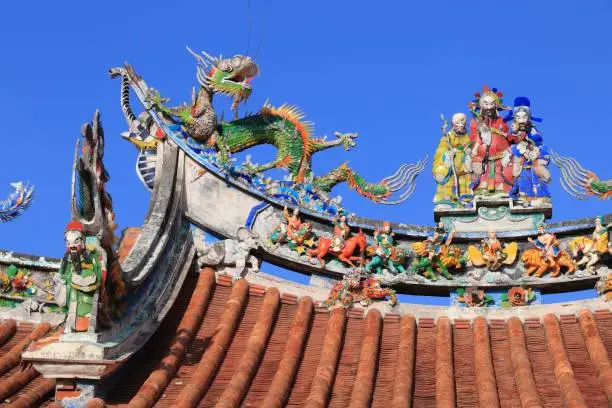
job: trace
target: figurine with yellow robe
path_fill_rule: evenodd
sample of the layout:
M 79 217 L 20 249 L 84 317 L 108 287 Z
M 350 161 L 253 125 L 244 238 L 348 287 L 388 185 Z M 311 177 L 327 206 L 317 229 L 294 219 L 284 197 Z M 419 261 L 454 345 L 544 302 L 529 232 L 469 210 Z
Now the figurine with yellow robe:
M 504 265 L 510 265 L 514 263 L 517 257 L 518 250 L 518 246 L 516 242 L 512 242 L 509 244 L 504 244 L 497 238 L 495 230 L 490 230 L 487 238 L 483 240 L 481 248 L 479 249 L 472 245 L 468 246 L 468 256 L 471 263 L 476 267 L 485 266 L 492 271 L 497 271 Z
M 455 113 L 452 118 L 452 129 L 447 134 L 443 128 L 443 133 L 436 151 L 433 162 L 433 175 L 437 185 L 436 193 L 433 201 L 435 205 L 446 205 L 451 207 L 464 206 L 469 206 L 474 194 L 470 188 L 471 178 L 471 164 L 472 160 L 471 151 L 472 143 L 466 129 L 466 115 L 462 113 Z
M 595 265 L 602 260 L 605 256 L 612 255 L 612 248 L 609 237 L 612 224 L 605 225 L 604 217 L 600 216 L 595 219 L 595 228 L 591 237 L 583 236 L 572 239 L 568 246 L 572 254 L 576 267 L 584 266 L 586 273 L 595 274 Z

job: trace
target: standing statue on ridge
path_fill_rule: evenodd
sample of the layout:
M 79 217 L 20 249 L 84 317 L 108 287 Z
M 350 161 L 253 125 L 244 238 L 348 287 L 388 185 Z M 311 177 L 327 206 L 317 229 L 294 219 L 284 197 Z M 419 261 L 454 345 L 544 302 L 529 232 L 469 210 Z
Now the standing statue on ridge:
M 58 286 L 58 293 L 54 296 L 59 305 L 67 308 L 67 316 L 64 328 L 64 333 L 79 332 L 95 332 L 97 328 L 97 320 L 100 289 L 104 284 L 104 280 L 106 273 L 102 265 L 103 257 L 96 249 L 88 250 L 86 246 L 83 225 L 77 221 L 72 221 L 67 225 L 65 234 L 66 252 L 62 260 L 59 272 L 64 284 Z
M 472 167 L 472 143 L 466 129 L 466 115 L 462 113 L 456 113 L 451 117 L 452 128 L 448 133 L 443 126 L 443 133 L 434 156 L 432 170 L 437 186 L 434 201 L 434 205 L 461 206 L 469 206 L 473 198 L 473 193 L 470 187 Z
M 510 192 L 510 196 L 515 199 L 519 198 L 527 203 L 550 203 L 550 193 L 548 187 L 552 175 L 548 169 L 550 158 L 548 149 L 543 143 L 543 138 L 532 122 L 541 122 L 541 119 L 532 117 L 531 112 L 531 104 L 528 98 L 524 97 L 515 98 L 513 111 L 505 118 L 511 122 L 510 140 L 515 143 L 509 148 L 513 158 L 512 168 L 514 180 L 514 184 Z
M 509 147 L 511 142 L 509 138 L 509 129 L 503 118 L 499 116 L 498 111 L 509 109 L 501 104 L 503 93 L 495 88 L 491 89 L 484 85 L 482 94 L 477 92 L 474 99 L 469 105 L 474 116 L 470 123 L 470 140 L 474 143 L 472 167 L 474 177 L 471 186 L 476 196 L 507 196 L 513 185 L 512 167 L 510 165 Z

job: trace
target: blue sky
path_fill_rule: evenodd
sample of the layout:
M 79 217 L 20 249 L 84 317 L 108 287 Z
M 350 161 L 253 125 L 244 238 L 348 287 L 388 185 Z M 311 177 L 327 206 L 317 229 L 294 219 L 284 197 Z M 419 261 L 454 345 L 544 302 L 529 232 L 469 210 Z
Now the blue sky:
M 333 137 L 334 130 L 359 132 L 358 148 L 349 152 L 328 150 L 315 159 L 315 171 L 323 173 L 345 161 L 375 182 L 391 173 L 403 162 L 413 162 L 434 151 L 439 139 L 439 113 L 467 112 L 467 103 L 484 83 L 504 90 L 507 104 L 516 96 L 531 97 L 535 115 L 545 118 L 541 128 L 547 144 L 560 153 L 572 155 L 600 176 L 611 179 L 612 59 L 610 22 L 612 18 L 612 4 L 608 1 L 508 2 L 472 1 L 384 2 L 288 2 L 255 0 L 231 2 L 116 2 L 4 2 L 0 8 L 0 51 L 3 57 L 0 66 L 0 196 L 9 192 L 9 181 L 28 180 L 37 186 L 37 197 L 31 209 L 16 221 L 1 226 L 0 248 L 59 257 L 63 252 L 63 229 L 69 217 L 70 172 L 74 145 L 83 122 L 90 120 L 95 109 L 100 107 L 107 137 L 106 165 L 112 176 L 108 188 L 113 196 L 120 228 L 141 224 L 150 198 L 134 172 L 136 150 L 118 137 L 125 127 L 119 104 L 119 83 L 108 78 L 107 69 L 128 60 L 149 83 L 177 103 L 188 100 L 195 81 L 195 61 L 185 50 L 185 45 L 214 54 L 250 53 L 260 65 L 261 75 L 253 83 L 255 90 L 243 112 L 257 110 L 267 98 L 276 105 L 287 102 L 299 106 L 315 124 L 316 134 Z M 428 169 L 419 179 L 417 191 L 407 203 L 390 207 L 375 205 L 342 187 L 338 189 L 346 207 L 365 216 L 422 224 L 433 223 L 432 204 L 434 185 Z M 612 212 L 612 201 L 575 202 L 561 190 L 554 171 L 554 221 Z M 271 149 L 260 149 L 252 155 L 263 162 L 272 153 Z

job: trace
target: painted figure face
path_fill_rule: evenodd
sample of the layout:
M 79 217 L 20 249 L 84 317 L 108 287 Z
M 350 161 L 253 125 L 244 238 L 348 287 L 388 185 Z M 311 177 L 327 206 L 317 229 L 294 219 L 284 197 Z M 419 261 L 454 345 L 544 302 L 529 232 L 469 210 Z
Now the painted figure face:
M 497 112 L 497 100 L 492 94 L 486 94 L 481 97 L 480 102 L 481 112 L 484 117 L 492 118 L 496 116 Z
M 492 230 L 491 229 L 488 233 L 489 239 L 491 240 L 495 240 L 497 239 L 496 235 L 496 231 Z
M 519 130 L 526 130 L 527 127 L 530 121 L 529 114 L 524 110 L 518 110 L 515 115 L 515 121 L 518 125 Z
M 84 249 L 85 245 L 82 232 L 77 231 L 67 231 L 65 234 L 66 250 L 72 254 L 76 254 L 81 253 Z
M 465 134 L 466 132 L 466 123 L 467 119 L 465 114 L 461 113 L 457 113 L 453 115 L 452 119 L 452 123 L 453 131 L 458 134 Z
M 384 224 L 383 227 L 383 232 L 387 234 L 389 234 L 391 232 L 391 228 L 390 224 Z
M 601 220 L 598 216 L 598 219 L 597 217 L 595 221 L 595 225 L 598 229 L 599 228 L 602 226 Z
M 543 226 L 539 226 L 537 230 L 538 234 L 544 234 L 545 230 Z

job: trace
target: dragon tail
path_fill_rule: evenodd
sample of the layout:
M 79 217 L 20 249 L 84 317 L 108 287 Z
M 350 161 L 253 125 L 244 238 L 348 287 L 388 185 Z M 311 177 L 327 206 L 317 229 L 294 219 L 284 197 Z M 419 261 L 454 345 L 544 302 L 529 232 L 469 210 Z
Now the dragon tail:
M 573 197 L 581 200 L 585 199 L 589 196 L 595 196 L 601 199 L 607 199 L 612 197 L 612 180 L 600 180 L 594 173 L 583 168 L 575 158 L 561 156 L 555 152 L 551 152 L 551 156 L 553 163 L 559 167 L 561 171 L 561 184 L 564 190 Z
M 10 184 L 16 190 L 9 194 L 5 200 L 0 201 L 0 223 L 10 221 L 18 216 L 31 205 L 34 194 L 34 186 L 20 182 Z
M 316 187 L 323 191 L 328 192 L 336 185 L 342 182 L 346 182 L 353 189 L 361 195 L 375 202 L 383 204 L 397 204 L 402 202 L 409 198 L 416 188 L 416 178 L 423 171 L 428 160 L 428 156 L 414 164 L 404 164 L 392 175 L 376 183 L 367 182 L 362 176 L 353 170 L 345 163 L 324 176 L 314 178 L 313 183 Z

